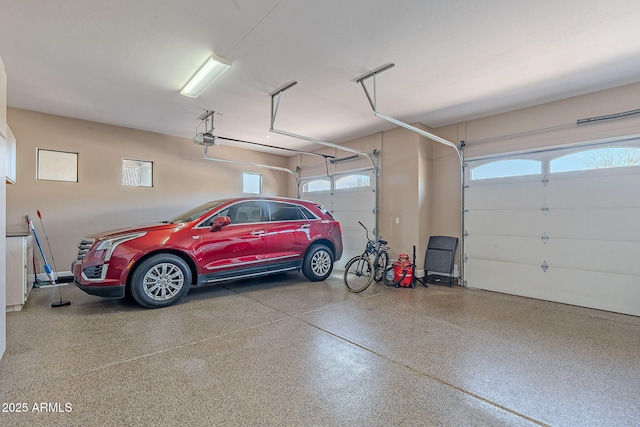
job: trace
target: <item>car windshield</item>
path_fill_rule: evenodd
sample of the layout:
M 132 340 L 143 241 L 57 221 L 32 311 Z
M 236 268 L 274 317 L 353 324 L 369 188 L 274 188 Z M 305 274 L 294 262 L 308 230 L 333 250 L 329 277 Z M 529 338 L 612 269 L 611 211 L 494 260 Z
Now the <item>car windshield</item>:
M 206 213 L 228 201 L 228 199 L 221 200 L 211 201 L 194 208 L 171 219 L 169 222 L 174 223 L 188 222 L 193 221 L 199 218 Z

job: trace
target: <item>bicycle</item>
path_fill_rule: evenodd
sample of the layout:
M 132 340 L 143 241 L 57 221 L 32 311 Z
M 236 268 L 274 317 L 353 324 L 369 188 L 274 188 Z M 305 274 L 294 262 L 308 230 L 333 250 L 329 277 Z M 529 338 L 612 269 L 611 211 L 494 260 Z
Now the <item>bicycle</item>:
M 348 291 L 355 293 L 361 292 L 368 288 L 372 281 L 380 282 L 383 279 L 389 263 L 389 259 L 387 241 L 381 239 L 373 240 L 369 237 L 369 233 L 367 227 L 360 222 L 358 223 L 365 229 L 367 240 L 364 252 L 360 255 L 356 256 L 349 260 L 345 266 L 344 279 L 345 285 Z M 373 255 L 373 262 L 371 258 Z

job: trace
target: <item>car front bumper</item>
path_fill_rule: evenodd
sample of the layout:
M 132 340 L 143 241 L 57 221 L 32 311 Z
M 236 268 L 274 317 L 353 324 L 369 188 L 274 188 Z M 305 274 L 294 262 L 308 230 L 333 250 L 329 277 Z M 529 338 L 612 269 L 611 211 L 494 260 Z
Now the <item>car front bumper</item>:
M 120 283 L 119 281 L 106 279 L 100 280 L 88 280 L 83 273 L 83 267 L 82 263 L 74 262 L 71 267 L 71 270 L 73 274 L 73 281 L 76 286 L 88 294 L 102 297 L 115 298 L 123 298 L 125 294 L 126 285 Z
M 112 285 L 108 286 L 104 285 L 82 285 L 78 279 L 78 278 L 74 276 L 74 284 L 79 288 L 88 294 L 102 297 L 113 298 L 123 298 L 125 295 L 126 285 Z

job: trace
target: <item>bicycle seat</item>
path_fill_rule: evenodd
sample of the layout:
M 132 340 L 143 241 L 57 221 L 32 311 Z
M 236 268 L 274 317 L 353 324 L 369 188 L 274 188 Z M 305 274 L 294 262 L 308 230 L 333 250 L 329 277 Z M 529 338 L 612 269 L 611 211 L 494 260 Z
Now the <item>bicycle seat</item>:
M 388 241 L 383 240 L 379 240 L 379 243 L 383 245 L 387 245 L 388 243 Z

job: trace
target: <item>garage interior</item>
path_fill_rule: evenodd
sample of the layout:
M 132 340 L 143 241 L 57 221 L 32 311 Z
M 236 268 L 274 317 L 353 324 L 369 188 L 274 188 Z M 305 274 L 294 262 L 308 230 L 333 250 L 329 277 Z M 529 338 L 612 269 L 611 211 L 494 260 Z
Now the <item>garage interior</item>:
M 23 2 L 0 0 L 0 171 L 8 178 L 0 193 L 0 271 L 0 388 L 2 425 L 362 425 L 513 425 L 602 426 L 637 425 L 640 412 L 640 269 L 635 259 L 640 252 L 640 74 L 640 6 L 633 1 L 483 2 L 228 0 L 161 3 L 149 1 Z M 9 271 L 15 266 L 42 274 L 45 264 L 32 245 L 36 266 L 15 257 L 13 244 L 29 237 L 26 215 L 32 218 L 46 250 L 60 276 L 67 273 L 82 237 L 100 231 L 162 221 L 208 200 L 254 194 L 309 199 L 323 203 L 341 223 L 345 252 L 329 280 L 312 284 L 295 272 L 192 290 L 178 306 L 148 311 L 127 301 L 88 296 L 69 283 L 23 290 Z M 461 239 L 455 259 L 455 285 L 394 289 L 375 284 L 358 295 L 346 291 L 340 270 L 367 242 L 358 220 L 390 243 L 392 259 L 415 248 L 420 269 L 430 236 L 452 236 Z M 197 98 L 181 95 L 186 82 L 215 54 L 230 63 L 230 68 Z M 205 125 L 218 140 L 206 148 L 194 141 Z M 72 304 L 54 308 L 50 304 L 62 296 Z

